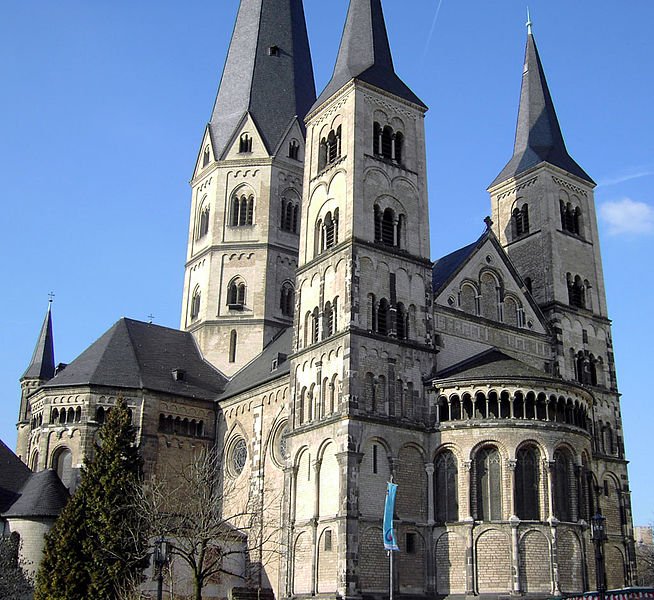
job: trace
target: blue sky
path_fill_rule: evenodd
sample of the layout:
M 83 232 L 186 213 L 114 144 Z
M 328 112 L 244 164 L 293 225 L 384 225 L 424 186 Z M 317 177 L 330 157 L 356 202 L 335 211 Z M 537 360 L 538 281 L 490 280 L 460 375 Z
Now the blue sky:
M 237 0 L 207 2 L 160 0 L 99 2 L 6 0 L 0 25 L 0 146 L 2 221 L 0 277 L 0 438 L 13 447 L 19 395 L 18 380 L 29 361 L 51 290 L 56 294 L 53 310 L 57 361 L 68 363 L 121 316 L 146 320 L 151 313 L 159 324 L 178 327 L 190 197 L 188 184 L 204 128 L 211 111 L 237 7 Z M 654 406 L 644 380 L 649 371 L 647 335 L 654 327 L 654 282 L 649 257 L 654 236 L 654 115 L 652 110 L 654 47 L 651 34 L 654 6 L 651 0 L 572 2 L 568 0 L 534 0 L 530 3 L 536 38 L 570 153 L 599 184 L 596 193 L 609 311 L 614 323 L 614 340 L 636 524 L 654 521 L 654 484 L 649 463 Z M 430 108 L 427 119 L 432 251 L 434 259 L 478 238 L 490 208 L 486 188 L 511 156 L 525 41 L 525 3 L 516 1 L 385 0 L 384 4 L 397 71 Z M 305 1 L 318 90 L 323 88 L 331 73 L 347 7 L 347 0 Z

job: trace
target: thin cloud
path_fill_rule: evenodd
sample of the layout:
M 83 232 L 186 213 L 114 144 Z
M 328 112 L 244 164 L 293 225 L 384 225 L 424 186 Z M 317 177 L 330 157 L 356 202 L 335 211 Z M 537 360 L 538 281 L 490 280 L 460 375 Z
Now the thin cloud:
M 424 64 L 428 51 L 430 45 L 435 31 L 436 26 L 442 6 L 443 0 L 439 0 L 430 31 L 427 37 L 422 59 L 422 63 Z
M 654 175 L 654 171 L 650 168 L 632 168 L 614 176 L 603 179 L 598 183 L 598 187 L 605 187 L 619 184 L 633 180 Z
M 654 233 L 654 208 L 646 203 L 633 200 L 629 198 L 625 198 L 615 201 L 607 201 L 600 205 L 600 215 L 602 219 L 608 227 L 608 233 L 611 235 L 643 235 Z

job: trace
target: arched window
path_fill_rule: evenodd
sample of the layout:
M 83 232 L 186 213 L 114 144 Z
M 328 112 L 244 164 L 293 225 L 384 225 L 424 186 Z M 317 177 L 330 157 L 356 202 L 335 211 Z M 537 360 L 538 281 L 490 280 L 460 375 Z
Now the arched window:
M 333 213 L 331 211 L 326 214 L 324 220 L 319 219 L 316 224 L 316 243 L 317 247 L 316 255 L 338 245 L 338 226 L 339 210 L 335 209 Z
M 334 163 L 341 157 L 341 126 L 338 126 L 336 130 L 331 130 L 327 137 L 322 139 L 320 143 L 319 158 L 319 171 Z
M 580 308 L 586 308 L 586 292 L 582 278 L 578 275 L 573 278 L 569 272 L 567 275 L 567 280 L 569 299 L 569 305 Z
M 209 164 L 210 160 L 210 148 L 208 144 L 204 149 L 203 154 L 202 166 L 203 168 L 207 166 Z
M 319 311 L 317 306 L 311 313 L 311 343 L 317 343 L 319 340 L 319 332 L 320 328 L 319 319 Z
M 576 235 L 580 235 L 581 231 L 581 217 L 582 215 L 580 207 L 575 207 L 570 203 L 566 203 L 561 200 L 560 202 L 561 222 L 561 226 L 564 231 Z
M 532 447 L 525 447 L 518 450 L 516 457 L 515 480 L 515 499 L 516 515 L 522 520 L 540 520 L 539 499 L 539 467 L 538 454 L 536 449 Z
M 246 287 L 245 282 L 238 278 L 231 281 L 228 287 L 227 302 L 230 309 L 242 309 L 246 303 Z
M 385 245 L 394 246 L 396 245 L 395 235 L 396 231 L 395 220 L 395 216 L 393 210 L 387 207 L 383 212 L 381 226 L 381 240 Z
M 53 455 L 52 467 L 56 470 L 58 476 L 65 486 L 70 489 L 73 483 L 72 453 L 69 449 L 64 447 L 64 448 L 57 449 Z
M 82 411 L 81 407 L 78 406 L 75 410 L 75 422 L 77 422 L 77 423 L 81 422 Z
M 337 299 L 332 302 L 327 302 L 324 308 L 323 315 L 323 340 L 330 337 L 337 331 Z
M 190 316 L 193 321 L 198 318 L 200 313 L 201 301 L 201 292 L 197 285 L 193 292 L 191 300 L 190 312 Z
M 254 215 L 254 208 L 255 200 L 253 195 L 243 195 L 235 195 L 232 197 L 231 210 L 231 218 L 230 223 L 232 227 L 241 226 L 249 226 L 253 225 Z
M 299 159 L 299 155 L 300 145 L 298 141 L 294 140 L 293 140 L 289 143 L 288 156 L 288 157 L 294 160 L 298 160 Z
M 292 200 L 286 198 L 282 198 L 281 205 L 281 213 L 280 228 L 285 231 L 288 231 L 292 233 L 298 233 L 299 213 L 299 204 Z
M 209 232 L 210 214 L 210 207 L 208 203 L 201 207 L 199 214 L 197 234 L 197 240 L 203 237 Z
M 378 307 L 377 316 L 377 332 L 382 335 L 388 335 L 390 327 L 390 307 L 388 302 L 385 298 L 380 300 Z
M 481 449 L 475 457 L 476 481 L 476 520 L 486 521 L 500 520 L 502 516 L 502 496 L 501 463 L 500 453 L 496 447 L 490 446 Z
M 396 163 L 401 164 L 403 163 L 404 139 L 404 135 L 400 132 L 396 132 L 395 137 L 395 155 L 394 159 Z
M 435 462 L 434 483 L 434 497 L 436 501 L 435 512 L 436 522 L 441 523 L 459 521 L 458 512 L 458 469 L 456 457 L 451 451 L 447 450 L 438 455 Z
M 239 153 L 252 153 L 252 139 L 248 133 L 244 133 L 240 136 L 239 145 Z
M 391 127 L 387 126 L 382 129 L 381 146 L 381 153 L 382 157 L 389 160 L 393 158 L 392 154 L 393 146 L 393 131 Z
M 529 222 L 528 204 L 524 204 L 521 208 L 515 208 L 512 212 L 514 229 L 516 237 L 528 234 L 530 229 Z
M 102 424 L 105 422 L 106 414 L 104 407 L 100 406 L 96 408 L 96 412 L 95 419 L 97 423 Z
M 232 330 L 230 333 L 229 354 L 229 363 L 236 363 L 236 357 L 237 343 L 238 335 L 236 330 Z
M 294 312 L 294 290 L 292 284 L 289 282 L 285 282 L 282 286 L 280 296 L 280 308 L 282 315 L 288 317 L 292 317 Z
M 559 521 L 570 522 L 572 519 L 572 491 L 571 487 L 572 473 L 572 462 L 567 452 L 558 449 L 554 454 L 554 458 L 555 464 L 553 476 L 554 480 L 554 514 Z
M 397 339 L 409 339 L 409 316 L 407 311 L 403 303 L 398 303 L 396 308 L 397 334 Z

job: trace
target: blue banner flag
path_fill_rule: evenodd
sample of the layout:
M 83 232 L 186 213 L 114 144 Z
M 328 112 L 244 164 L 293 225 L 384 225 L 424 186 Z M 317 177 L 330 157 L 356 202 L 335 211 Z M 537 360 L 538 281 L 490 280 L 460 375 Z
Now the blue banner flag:
M 396 495 L 398 486 L 392 483 L 388 483 L 385 505 L 383 523 L 384 546 L 385 550 L 394 551 L 398 551 L 400 550 L 397 544 L 397 541 L 393 527 L 393 519 Z

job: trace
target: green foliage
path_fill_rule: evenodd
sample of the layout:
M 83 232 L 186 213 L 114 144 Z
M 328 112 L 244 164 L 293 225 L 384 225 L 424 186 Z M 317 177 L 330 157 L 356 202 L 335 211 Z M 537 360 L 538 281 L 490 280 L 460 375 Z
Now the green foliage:
M 134 509 L 133 496 L 140 480 L 142 463 L 135 442 L 135 432 L 130 422 L 130 414 L 124 401 L 119 400 L 115 408 L 109 411 L 106 423 L 100 431 L 100 446 L 96 445 L 94 458 L 83 465 L 80 485 L 46 538 L 44 558 L 37 576 L 35 600 L 113 600 L 124 582 L 138 577 L 148 562 L 147 534 L 140 516 Z
M 18 564 L 18 559 L 19 539 L 18 534 L 14 533 L 9 537 L 0 537 L 0 598 L 7 599 L 20 600 L 27 599 L 32 597 L 32 584 Z

